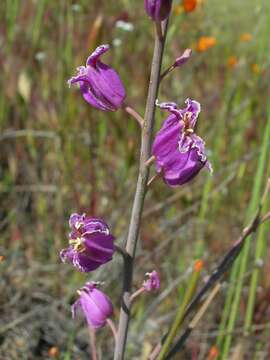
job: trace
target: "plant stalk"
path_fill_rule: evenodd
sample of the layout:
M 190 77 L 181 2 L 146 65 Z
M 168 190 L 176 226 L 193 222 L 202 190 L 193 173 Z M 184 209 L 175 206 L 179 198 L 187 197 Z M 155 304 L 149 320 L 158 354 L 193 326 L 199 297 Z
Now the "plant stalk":
M 118 336 L 114 356 L 114 360 L 123 360 L 125 351 L 130 314 L 131 306 L 131 301 L 132 279 L 136 247 L 140 228 L 145 196 L 147 188 L 147 184 L 149 176 L 149 169 L 145 164 L 151 155 L 151 148 L 154 125 L 155 111 L 155 103 L 158 92 L 160 80 L 160 73 L 166 36 L 168 20 L 164 22 L 164 31 L 161 39 L 156 32 L 155 39 L 155 44 L 151 70 L 148 94 L 144 119 L 142 130 L 141 149 L 139 167 L 139 172 L 135 194 L 132 210 L 127 240 L 125 249 L 128 254 L 128 257 L 124 263 L 124 279 L 122 299 L 118 330 Z
M 230 314 L 226 330 L 230 334 L 225 336 L 224 341 L 223 347 L 221 355 L 221 359 L 227 359 L 230 349 L 233 338 L 231 334 L 235 326 L 236 321 L 239 313 L 239 307 L 241 295 L 244 283 L 244 275 L 246 271 L 250 253 L 251 241 L 250 237 L 246 242 L 246 243 L 238 262 L 235 265 L 237 268 L 236 278 L 231 280 L 238 280 L 235 289 L 234 296 L 230 311 Z M 254 183 L 251 198 L 247 214 L 248 221 L 250 218 L 252 213 L 257 206 L 260 201 L 260 194 L 264 177 L 266 165 L 268 157 L 269 151 L 269 147 L 268 145 L 270 137 L 270 110 L 268 110 L 268 119 L 264 133 L 261 148 L 262 149 L 259 161 L 254 179 Z
M 166 338 L 159 355 L 158 360 L 163 360 L 168 352 L 173 341 L 183 321 L 186 309 L 194 294 L 197 288 L 198 283 L 200 276 L 201 271 L 203 264 L 201 260 L 197 260 L 195 264 L 194 269 L 188 281 L 188 285 L 185 294 L 184 298 L 176 314 L 175 319 Z M 196 266 L 196 263 L 200 263 L 200 266 Z
M 93 329 L 89 327 L 90 344 L 91 346 L 91 359 L 94 360 L 98 360 L 97 354 L 96 341 L 96 334 L 95 329 Z

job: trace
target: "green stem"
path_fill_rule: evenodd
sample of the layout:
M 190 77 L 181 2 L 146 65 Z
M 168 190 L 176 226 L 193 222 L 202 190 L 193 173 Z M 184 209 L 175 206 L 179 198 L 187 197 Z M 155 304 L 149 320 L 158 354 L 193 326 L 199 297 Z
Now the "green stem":
M 228 323 L 227 330 L 228 335 L 226 335 L 224 343 L 223 348 L 221 359 L 228 359 L 228 354 L 230 349 L 232 338 L 232 332 L 234 328 L 237 317 L 243 283 L 248 261 L 251 239 L 250 237 L 246 239 L 246 242 L 239 260 L 235 265 L 237 267 L 239 262 L 239 271 L 235 271 L 237 284 L 236 285 L 235 294 L 230 311 L 230 315 Z M 251 200 L 247 213 L 247 221 L 249 221 L 259 205 L 261 188 L 264 177 L 265 166 L 269 149 L 268 145 L 270 138 L 270 110 L 269 112 L 268 121 L 265 130 L 262 145 L 262 149 L 255 177 Z
M 6 4 L 6 11 L 7 31 L 7 46 L 9 51 L 12 46 L 13 42 L 15 33 L 15 25 L 16 19 L 18 15 L 20 7 L 20 4 L 18 0 L 13 0 L 11 1 L 7 1 Z
M 198 218 L 198 224 L 196 233 L 195 256 L 200 258 L 202 256 L 204 247 L 204 226 L 207 217 L 209 220 L 209 207 L 210 203 L 209 198 L 210 197 L 213 185 L 213 176 L 209 174 L 204 184 L 201 203 Z M 224 144 L 221 140 L 223 138 L 224 130 L 226 126 L 226 117 L 233 95 L 233 91 L 228 89 L 228 79 L 225 84 L 225 88 L 224 95 L 225 97 L 222 109 L 221 109 L 214 133 L 214 138 L 212 146 L 212 150 L 213 154 L 219 154 Z M 215 166 L 219 160 L 216 156 L 211 161 L 215 172 Z
M 265 247 L 265 240 L 266 229 L 269 225 L 265 223 L 261 225 L 258 233 L 258 237 L 255 250 L 255 257 L 254 261 L 255 265 L 252 274 L 250 284 L 246 314 L 244 325 L 244 330 L 247 334 L 249 332 L 252 324 L 254 305 L 255 303 L 257 286 L 261 269 L 257 265 L 256 267 L 257 262 L 263 258 Z M 262 215 L 268 210 L 269 206 L 269 201 L 265 201 L 262 210 Z M 270 172 L 268 170 L 268 175 Z M 270 171 L 270 166 L 269 169 Z
M 221 345 L 224 338 L 224 335 L 226 331 L 226 324 L 228 320 L 230 310 L 232 302 L 235 289 L 235 285 L 233 282 L 233 278 L 234 280 L 236 276 L 238 271 L 238 266 L 239 262 L 237 259 L 236 262 L 233 267 L 231 272 L 228 290 L 226 296 L 226 298 L 224 308 L 222 315 L 221 322 L 219 328 L 219 335 L 218 335 L 216 343 L 218 348 L 219 349 Z
M 158 360 L 163 360 L 168 352 L 173 341 L 177 333 L 177 332 L 183 321 L 185 312 L 187 306 L 191 300 L 196 290 L 199 279 L 200 278 L 201 266 L 197 266 L 203 263 L 199 260 L 197 260 L 195 264 L 194 269 L 192 273 L 188 282 L 189 282 L 183 301 L 177 312 L 175 319 L 163 345 L 161 351 L 159 355 Z

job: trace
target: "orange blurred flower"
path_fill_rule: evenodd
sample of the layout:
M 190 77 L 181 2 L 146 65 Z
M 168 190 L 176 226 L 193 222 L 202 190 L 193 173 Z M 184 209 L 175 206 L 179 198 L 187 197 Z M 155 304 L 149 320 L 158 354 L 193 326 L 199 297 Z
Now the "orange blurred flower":
M 258 75 L 262 73 L 262 69 L 260 65 L 256 63 L 255 63 L 251 65 L 251 69 L 253 72 L 254 73 Z
M 210 350 L 208 355 L 207 360 L 215 360 L 217 357 L 219 353 L 218 348 L 216 346 L 212 346 Z
M 184 11 L 187 12 L 191 12 L 195 10 L 197 6 L 197 0 L 183 0 L 182 4 L 183 4 Z
M 216 38 L 211 36 L 207 37 L 208 36 L 204 36 L 200 38 L 197 44 L 197 49 L 199 52 L 203 52 L 211 48 L 216 45 Z
M 240 41 L 245 42 L 251 41 L 252 39 L 252 34 L 248 33 L 243 33 L 240 37 Z
M 6 258 L 2 255 L 0 255 L 0 262 L 4 261 L 5 259 Z
M 204 264 L 203 260 L 198 259 L 198 260 L 195 261 L 194 267 L 194 271 L 196 272 L 200 272 L 204 266 Z
M 231 57 L 230 55 L 227 61 L 227 66 L 232 69 L 238 64 L 238 59 L 235 55 L 231 55 Z

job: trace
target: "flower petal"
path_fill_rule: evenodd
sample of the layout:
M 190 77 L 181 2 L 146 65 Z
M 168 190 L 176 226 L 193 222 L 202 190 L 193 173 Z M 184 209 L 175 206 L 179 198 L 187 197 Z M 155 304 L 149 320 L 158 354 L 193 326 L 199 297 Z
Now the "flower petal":
M 166 171 L 170 168 L 172 163 L 176 160 L 173 158 L 179 159 L 178 153 L 179 154 L 178 146 L 179 134 L 182 127 L 181 123 L 179 121 L 175 115 L 170 115 L 165 121 L 161 129 L 156 136 L 152 148 L 152 153 L 156 159 L 157 172 L 161 172 L 162 169 Z
M 80 215 L 76 213 L 72 213 L 74 214 L 71 214 L 69 221 L 69 225 L 71 228 L 75 228 L 77 231 L 78 226 L 76 226 L 80 223 L 84 223 L 83 222 L 85 218 L 85 214 Z
M 61 250 L 60 253 L 60 257 L 62 262 L 67 263 L 73 263 L 74 256 L 76 252 L 75 251 L 72 246 L 68 246 L 70 247 Z
M 96 263 L 97 262 L 105 263 L 111 260 L 114 252 L 114 237 L 111 235 L 107 235 L 100 233 L 84 233 L 83 236 L 84 244 L 86 248 L 86 252 L 85 253 L 89 258 L 90 259 L 94 259 Z
M 188 98 L 188 99 L 185 100 L 186 107 L 180 111 L 183 118 L 186 113 L 190 113 L 190 122 L 191 128 L 194 128 L 196 124 L 197 119 L 201 110 L 201 106 L 200 103 L 194 100 L 192 100 Z
M 108 296 L 98 289 L 95 289 L 91 294 L 92 299 L 95 303 L 100 309 L 106 317 L 106 318 L 112 315 L 113 313 L 113 306 Z
M 102 265 L 102 262 L 98 261 L 97 260 L 96 262 L 94 258 L 90 258 L 88 255 L 83 252 L 76 252 L 74 255 L 72 262 L 73 266 L 77 268 L 79 271 L 84 273 L 86 272 L 90 272 L 96 269 L 101 265 Z
M 86 217 L 83 224 L 82 229 L 82 234 L 87 232 L 88 233 L 97 232 L 101 232 L 107 234 L 109 234 L 109 228 L 107 224 L 102 220 L 97 218 L 87 217 Z
M 100 328 L 104 326 L 107 318 L 112 315 L 113 311 L 113 307 L 111 302 L 109 298 L 101 291 L 95 288 L 88 292 L 82 291 L 80 297 L 80 302 L 82 310 L 89 326 L 91 326 L 96 329 Z
M 194 134 L 191 135 L 192 143 L 192 148 L 196 148 L 197 149 L 197 153 L 199 157 L 202 162 L 206 162 L 207 159 L 205 147 L 205 143 L 198 135 Z
M 180 162 L 175 161 L 175 166 L 165 173 L 164 177 L 164 181 L 170 186 L 174 187 L 175 186 L 182 185 L 188 182 L 194 178 L 205 165 L 205 163 L 200 160 L 197 150 L 195 148 L 179 156 L 185 157 L 185 162 L 183 167 Z
M 94 66 L 95 67 L 97 62 L 102 54 L 106 53 L 109 49 L 111 47 L 107 44 L 103 44 L 96 48 L 94 52 L 89 56 L 86 62 L 86 65 Z
M 103 103 L 104 107 L 108 107 L 109 110 L 113 111 L 121 106 L 126 95 L 124 87 L 117 72 L 110 67 L 100 62 L 99 63 L 95 70 L 94 68 L 89 68 L 88 75 L 88 85 L 91 86 L 91 93 L 98 99 Z
M 182 118 L 182 114 L 180 109 L 178 109 L 178 105 L 176 103 L 172 102 L 165 102 L 159 103 L 157 99 L 156 101 L 156 106 L 164 110 L 168 110 L 171 114 L 173 114 L 179 118 L 179 119 Z
M 72 314 L 72 318 L 75 319 L 77 315 L 77 313 L 79 309 L 80 307 L 81 309 L 81 303 L 79 298 L 71 307 Z

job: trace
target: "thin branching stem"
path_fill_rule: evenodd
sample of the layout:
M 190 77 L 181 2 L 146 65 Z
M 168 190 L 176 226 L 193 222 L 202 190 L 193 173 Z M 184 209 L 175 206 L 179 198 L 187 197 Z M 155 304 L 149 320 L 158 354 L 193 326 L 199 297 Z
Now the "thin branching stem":
M 155 160 L 155 156 L 153 155 L 146 161 L 145 165 L 148 167 L 152 165 L 153 164 Z
M 107 324 L 111 330 L 112 333 L 114 338 L 115 342 L 117 341 L 117 332 L 114 322 L 110 319 L 109 318 L 106 320 Z
M 131 295 L 130 300 L 132 302 L 140 295 L 145 292 L 145 288 L 143 287 L 140 288 Z
M 166 69 L 161 75 L 160 77 L 160 81 L 162 81 L 167 75 L 173 71 L 175 67 L 172 65 Z
M 149 186 L 157 180 L 161 178 L 161 173 L 158 173 L 154 175 L 153 176 L 147 183 L 147 187 L 151 187 Z
M 135 109 L 130 106 L 126 106 L 125 105 L 124 110 L 136 120 L 142 129 L 144 120 L 141 116 Z

